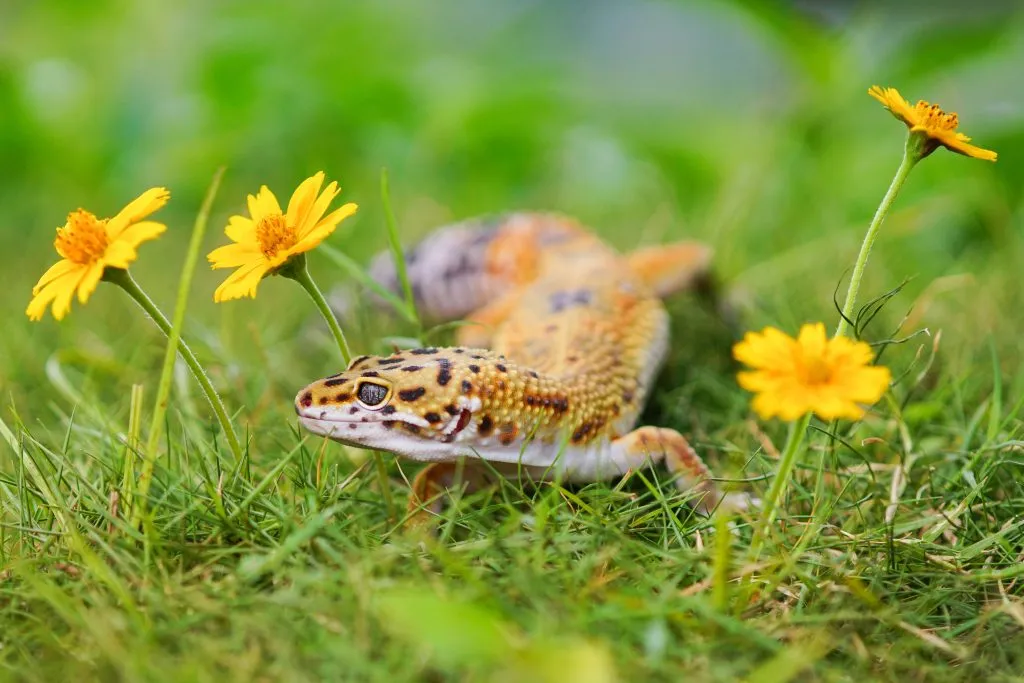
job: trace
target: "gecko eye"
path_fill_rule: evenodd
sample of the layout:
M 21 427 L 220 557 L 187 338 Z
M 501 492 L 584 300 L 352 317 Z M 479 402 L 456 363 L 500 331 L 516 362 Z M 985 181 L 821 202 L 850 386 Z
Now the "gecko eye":
M 388 387 L 374 382 L 364 381 L 358 386 L 357 393 L 358 400 L 367 408 L 373 408 L 381 406 L 389 396 L 390 391 Z

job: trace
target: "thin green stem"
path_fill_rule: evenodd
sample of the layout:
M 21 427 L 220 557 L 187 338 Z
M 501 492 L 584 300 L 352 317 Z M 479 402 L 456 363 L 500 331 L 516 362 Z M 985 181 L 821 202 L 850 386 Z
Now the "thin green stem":
M 751 544 L 752 560 L 756 562 L 758 558 L 766 537 L 775 519 L 778 506 L 789 483 L 791 475 L 797 461 L 812 414 L 809 412 L 790 425 L 790 430 L 771 486 L 762 504 L 761 519 Z
M 207 398 L 219 422 L 230 449 L 236 461 L 240 461 L 243 455 L 241 446 L 235 433 L 224 405 L 205 372 L 190 348 L 183 339 L 179 339 L 178 351 L 191 371 Z M 171 333 L 171 324 L 161 311 L 142 289 L 127 270 L 112 268 L 108 268 L 104 274 L 104 279 L 119 286 L 147 313 L 161 331 L 169 337 Z M 138 495 L 143 498 L 148 491 L 152 470 L 152 464 L 147 468 L 144 462 L 144 468 L 140 476 Z
M 852 273 L 845 301 L 842 308 L 842 315 L 835 333 L 836 337 L 847 335 L 849 331 L 853 317 L 859 290 L 868 259 L 879 230 L 889 210 L 910 172 L 921 156 L 916 136 L 909 134 L 901 163 L 867 230 Z
M 304 254 L 300 254 L 278 272 L 278 274 L 298 282 L 308 294 L 326 322 L 336 342 L 346 368 L 351 360 L 351 353 L 343 331 L 338 322 L 325 297 L 312 278 L 308 270 Z
M 300 254 L 287 263 L 278 271 L 279 275 L 294 280 L 300 284 L 311 298 L 325 320 L 334 337 L 346 367 L 350 364 L 351 353 L 340 324 L 322 293 L 310 275 L 304 254 Z M 389 520 L 394 520 L 394 506 L 389 486 L 385 463 L 380 453 L 374 450 L 374 456 L 383 497 L 388 513 Z
M 188 251 L 183 265 L 171 328 L 167 335 L 168 341 L 144 455 L 143 467 L 139 481 L 139 501 L 132 513 L 133 527 L 146 512 L 148 488 L 157 457 L 159 441 L 169 401 L 174 366 L 180 344 L 181 334 L 192 280 L 212 204 L 220 184 L 224 169 L 220 168 L 215 174 L 195 221 Z
M 382 203 L 385 215 L 389 245 L 395 265 L 397 277 L 402 289 L 408 314 L 414 319 L 418 335 L 422 334 L 422 327 L 416 306 L 412 288 L 408 276 L 405 259 L 398 233 L 393 211 L 391 206 L 387 168 L 381 171 L 381 191 Z

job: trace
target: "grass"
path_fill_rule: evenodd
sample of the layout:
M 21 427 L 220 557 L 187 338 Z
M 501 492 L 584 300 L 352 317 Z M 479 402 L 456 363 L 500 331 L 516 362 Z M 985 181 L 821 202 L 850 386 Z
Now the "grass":
M 0 67 L 0 106 L 13 114 L 0 136 L 4 157 L 24 159 L 24 173 L 2 172 L 4 266 L 13 283 L 0 297 L 8 323 L 0 340 L 0 634 L 0 677 L 13 680 L 374 680 L 1015 681 L 1024 669 L 1024 374 L 1018 361 L 1024 140 L 1013 37 L 1021 16 L 934 17 L 911 29 L 896 14 L 858 13 L 832 29 L 765 2 L 685 9 L 636 2 L 637 35 L 619 33 L 612 66 L 584 39 L 604 37 L 599 22 L 565 34 L 549 31 L 574 18 L 543 6 L 469 18 L 446 4 L 435 12 L 355 3 L 342 10 L 299 1 L 286 17 L 270 6 L 234 6 L 215 16 L 196 3 L 113 18 L 99 10 L 40 7 L 17 15 Z M 915 169 L 877 241 L 860 299 L 865 302 L 906 282 L 863 331 L 883 352 L 898 382 L 863 423 L 842 423 L 835 444 L 816 432 L 757 563 L 749 560 L 750 520 L 712 521 L 692 516 L 662 470 L 584 487 L 499 488 L 457 498 L 445 513 L 438 538 L 424 542 L 400 532 L 385 500 L 403 501 L 417 466 L 388 457 L 384 480 L 370 457 L 298 432 L 289 402 L 299 386 L 337 369 L 337 349 L 298 288 L 277 278 L 263 283 L 258 301 L 215 306 L 208 300 L 220 273 L 197 272 L 182 333 L 220 390 L 246 449 L 236 462 L 186 367 L 175 368 L 150 494 L 151 526 L 139 530 L 124 520 L 125 477 L 140 470 L 167 342 L 116 288 L 104 285 L 65 321 L 30 324 L 22 314 L 29 288 L 51 259 L 49 226 L 77 204 L 103 214 L 153 183 L 172 187 L 167 236 L 143 247 L 133 274 L 167 313 L 173 306 L 191 222 L 215 167 L 228 164 L 203 251 L 222 242 L 218 229 L 261 182 L 279 191 L 323 167 L 361 211 L 330 243 L 338 258 L 313 253 L 309 267 L 323 286 L 386 245 L 384 207 L 376 200 L 381 166 L 389 166 L 394 220 L 406 241 L 453 218 L 520 207 L 556 209 L 577 215 L 620 249 L 696 235 L 715 244 L 720 311 L 696 295 L 671 300 L 674 346 L 641 422 L 673 427 L 690 436 L 717 473 L 764 494 L 770 483 L 786 426 L 753 419 L 728 351 L 742 330 L 838 319 L 832 299 L 899 158 L 903 129 L 862 93 L 874 81 L 959 109 L 967 132 L 1002 155 L 994 166 L 938 152 Z M 360 311 L 344 322 L 354 354 L 387 350 L 389 338 L 417 334 L 415 315 L 386 319 Z M 142 78 L 128 56 L 94 48 L 90 34 L 131 51 L 152 21 L 174 36 L 187 27 L 194 63 L 175 45 L 151 41 L 153 75 Z M 679 33 L 683 19 L 715 36 L 701 62 L 644 51 Z M 713 50 L 718 43 L 742 48 L 757 84 Z M 80 57 L 107 79 L 93 81 L 75 65 Z

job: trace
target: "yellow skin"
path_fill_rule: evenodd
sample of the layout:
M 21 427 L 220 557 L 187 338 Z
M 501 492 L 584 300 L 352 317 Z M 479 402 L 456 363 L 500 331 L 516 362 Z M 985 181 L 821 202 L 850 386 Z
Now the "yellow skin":
M 465 458 L 464 482 L 478 486 L 493 470 L 513 477 L 524 472 L 533 478 L 590 481 L 612 478 L 663 460 L 682 489 L 694 491 L 694 505 L 705 513 L 722 502 L 705 465 L 678 431 L 654 427 L 633 428 L 667 348 L 669 320 L 659 297 L 687 287 L 706 270 L 711 250 L 693 242 L 642 250 L 625 258 L 574 222 L 558 216 L 514 214 L 486 227 L 459 225 L 438 231 L 406 255 L 421 311 L 432 318 L 465 318 L 476 324 L 459 327 L 457 347 L 413 349 L 384 357 L 356 357 L 343 373 L 314 382 L 297 393 L 296 409 L 305 428 L 350 445 L 389 451 L 412 459 L 432 463 L 415 479 L 410 510 L 436 498 L 453 479 L 456 461 Z M 379 259 L 370 271 L 384 284 L 395 288 L 393 272 Z

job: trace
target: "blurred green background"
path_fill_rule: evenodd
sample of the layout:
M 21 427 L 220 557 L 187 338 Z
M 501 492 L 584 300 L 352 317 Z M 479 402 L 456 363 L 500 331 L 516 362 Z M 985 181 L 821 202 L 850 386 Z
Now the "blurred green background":
M 0 397 L 0 425 L 26 446 L 0 449 L 0 679 L 150 680 L 484 680 L 457 662 L 432 673 L 417 645 L 436 641 L 443 656 L 472 660 L 487 643 L 500 659 L 511 641 L 538 647 L 506 653 L 533 673 L 518 680 L 599 680 L 613 659 L 624 680 L 829 680 L 1007 680 L 1020 670 L 1020 402 L 1024 389 L 1019 320 L 1024 301 L 1024 10 L 1018 1 L 792 2 L 532 1 L 0 0 Z M 166 342 L 123 293 L 106 284 L 60 323 L 24 316 L 33 283 L 54 260 L 54 229 L 78 206 L 108 217 L 150 186 L 168 186 L 173 199 L 157 216 L 170 230 L 142 248 L 132 273 L 170 314 L 193 219 L 216 168 L 227 167 L 203 253 L 225 242 L 222 226 L 264 182 L 285 199 L 301 180 L 322 169 L 362 208 L 329 241 L 362 263 L 386 245 L 378 177 L 386 166 L 401 234 L 409 241 L 438 225 L 483 213 L 528 209 L 574 214 L 621 249 L 695 236 L 715 245 L 717 277 L 737 316 L 733 330 L 686 296 L 671 303 L 676 343 L 643 422 L 682 430 L 720 476 L 748 477 L 763 491 L 786 426 L 754 421 L 729 361 L 730 335 L 771 323 L 794 333 L 802 321 L 825 320 L 830 328 L 866 227 L 899 163 L 906 129 L 865 93 L 873 83 L 960 113 L 963 131 L 1000 155 L 995 165 L 940 150 L 916 167 L 881 232 L 862 289 L 862 303 L 912 278 L 867 332 L 870 340 L 930 331 L 884 353 L 898 382 L 870 418 L 849 428 L 850 443 L 823 462 L 824 497 L 802 468 L 756 598 L 734 601 L 718 578 L 731 559 L 703 521 L 682 518 L 644 477 L 563 497 L 560 487 L 460 506 L 451 539 L 425 552 L 395 534 L 383 491 L 403 497 L 415 466 L 388 457 L 384 478 L 333 444 L 300 438 L 290 400 L 306 382 L 339 370 L 338 354 L 299 287 L 275 277 L 261 284 L 258 299 L 214 305 L 212 291 L 228 272 L 198 268 L 184 332 L 252 447 L 243 464 L 230 461 L 192 379 L 179 367 L 154 482 L 154 527 L 146 542 L 116 516 L 133 451 L 123 445 L 131 424 L 148 426 Z M 387 350 L 385 336 L 410 334 L 409 326 L 382 315 L 343 321 L 357 353 Z M 310 266 L 324 288 L 345 285 L 341 271 L 315 251 Z M 136 420 L 128 419 L 134 384 L 146 387 Z M 828 518 L 802 546 L 812 508 Z M 798 672 L 834 648 L 814 672 Z M 393 613 L 376 611 L 389 592 Z
M 378 181 L 381 168 L 388 167 L 401 234 L 411 239 L 437 225 L 476 214 L 521 209 L 550 209 L 576 215 L 621 248 L 695 235 L 716 245 L 720 277 L 752 326 L 774 323 L 792 331 L 804 319 L 836 320 L 831 297 L 899 160 L 905 129 L 865 94 L 871 83 L 898 87 L 909 100 L 928 99 L 960 114 L 964 132 L 1001 155 L 996 165 L 940 151 L 915 170 L 879 240 L 864 295 L 876 294 L 915 277 L 890 310 L 890 323 L 914 306 L 907 330 L 943 327 L 945 344 L 971 362 L 991 331 L 1006 363 L 1015 363 L 1020 295 L 1024 129 L 1024 15 L 1010 2 L 973 3 L 719 2 L 315 2 L 3 1 L 0 10 L 0 262 L 5 278 L 0 363 L 3 391 L 35 420 L 48 402 L 43 367 L 60 348 L 85 355 L 87 371 L 117 374 L 112 401 L 134 382 L 155 380 L 161 341 L 120 292 L 106 286 L 62 323 L 30 323 L 23 314 L 33 282 L 53 261 L 53 230 L 79 205 L 107 217 L 149 186 L 167 185 L 173 201 L 157 216 L 171 227 L 164 238 L 144 246 L 132 272 L 169 313 L 192 220 L 216 167 L 228 166 L 205 247 L 220 245 L 227 216 L 243 209 L 245 195 L 264 183 L 286 197 L 300 180 L 323 168 L 362 209 L 330 241 L 362 261 L 385 245 Z M 242 390 L 283 402 L 298 385 L 336 365 L 327 345 L 311 351 L 299 335 L 309 312 L 299 290 L 281 281 L 264 282 L 259 299 L 214 306 L 210 295 L 222 275 L 201 268 L 194 285 L 188 330 L 222 382 L 236 378 Z M 305 358 L 276 378 L 252 379 L 247 360 Z M 318 254 L 313 272 L 327 286 L 341 275 Z

